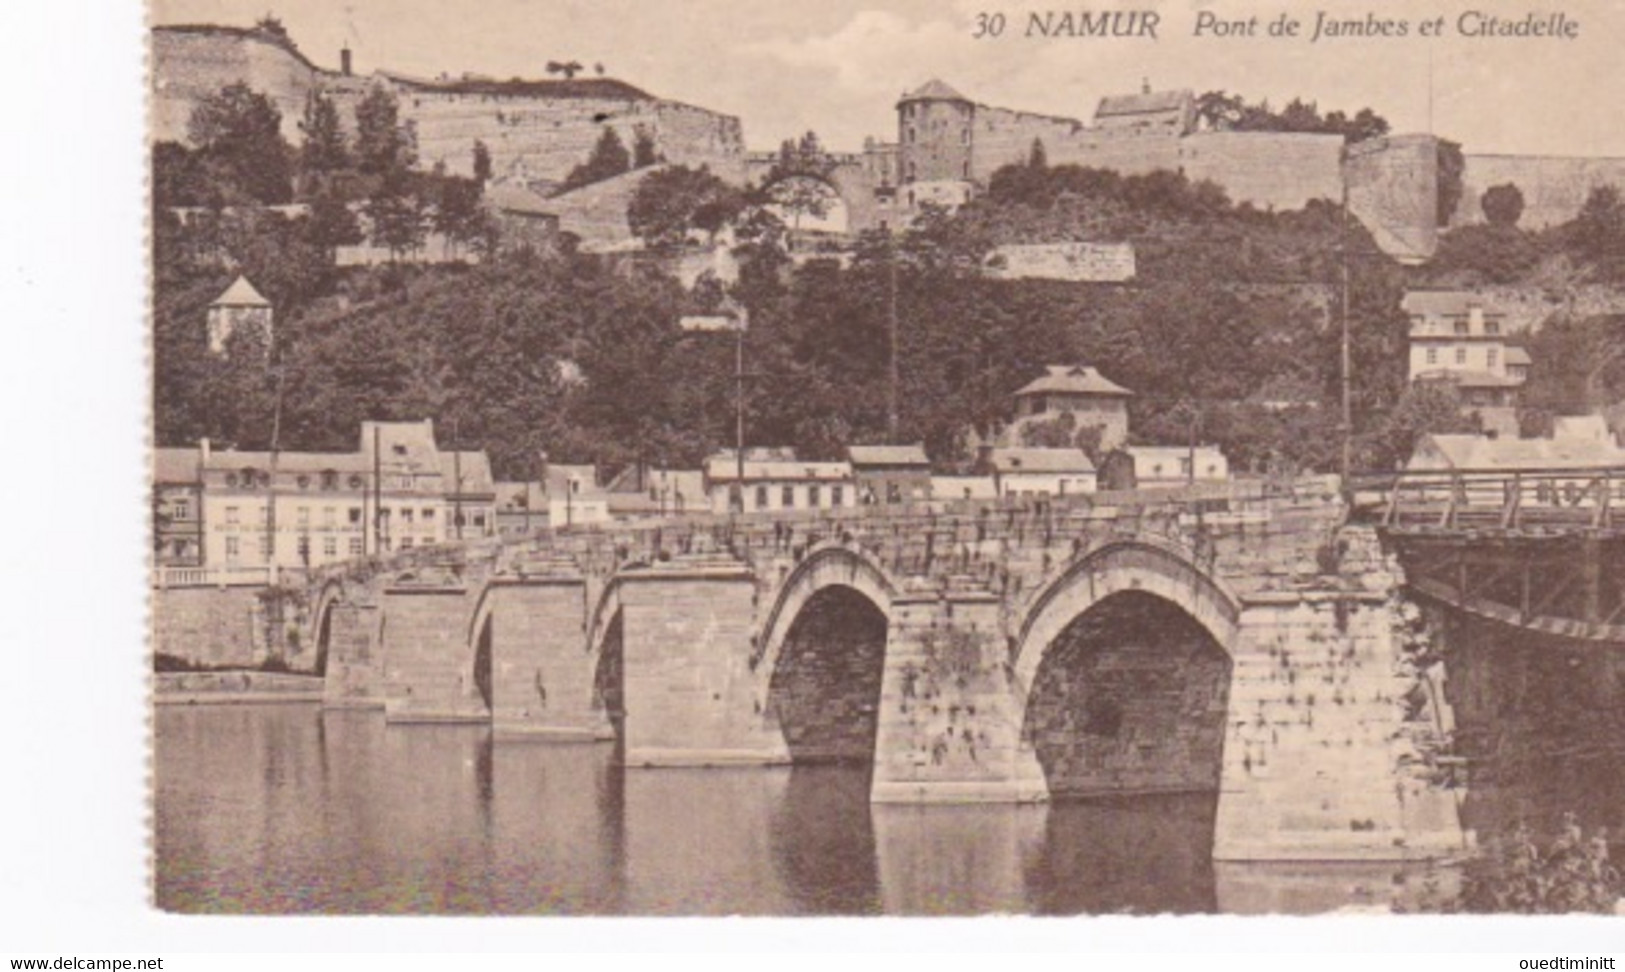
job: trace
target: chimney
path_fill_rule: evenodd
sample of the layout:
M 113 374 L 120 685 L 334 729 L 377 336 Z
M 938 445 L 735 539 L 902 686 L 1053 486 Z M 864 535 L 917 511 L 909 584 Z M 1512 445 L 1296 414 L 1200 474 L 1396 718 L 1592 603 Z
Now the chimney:
M 341 67 L 341 73 L 345 76 L 350 76 L 352 73 L 352 62 L 351 58 L 352 54 L 351 50 L 346 46 L 341 49 L 340 55 Z
M 201 459 L 204 464 L 208 463 L 211 457 L 211 444 L 209 438 L 205 437 L 199 440 L 199 448 Z

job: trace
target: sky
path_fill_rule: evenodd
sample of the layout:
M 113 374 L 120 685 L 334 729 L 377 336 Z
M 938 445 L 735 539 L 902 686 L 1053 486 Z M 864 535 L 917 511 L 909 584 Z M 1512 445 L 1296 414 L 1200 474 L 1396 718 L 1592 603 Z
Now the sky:
M 1279 105 L 1298 95 L 1325 110 L 1373 108 L 1401 132 L 1431 132 L 1463 142 L 1468 152 L 1624 157 L 1625 3 L 1614 0 L 1571 0 L 1555 6 L 1502 0 L 1122 0 L 1121 6 L 1048 4 L 1045 0 L 804 0 L 190 0 L 152 0 L 152 24 L 213 23 L 247 26 L 269 11 L 281 19 L 298 45 L 318 65 L 337 68 L 339 48 L 350 46 L 358 73 L 382 69 L 428 77 L 467 71 L 501 77 L 544 77 L 548 60 L 580 60 L 657 95 L 740 116 L 750 148 L 773 148 L 783 139 L 813 129 L 831 149 L 857 149 L 865 136 L 896 138 L 895 103 L 899 94 L 937 76 L 979 102 L 1089 120 L 1100 96 L 1152 87 L 1228 91 Z M 1063 39 L 1024 36 L 1031 13 L 1148 9 L 1159 17 L 1156 38 Z M 1462 37 L 1457 24 L 1462 13 L 1486 7 L 1511 20 L 1561 13 L 1579 26 L 1573 39 Z M 1310 39 L 1319 10 L 1335 20 L 1408 20 L 1406 37 Z M 1194 35 L 1203 12 L 1218 21 L 1257 20 L 1257 37 Z M 999 38 L 973 38 L 980 14 L 1004 14 L 1005 30 Z M 1268 37 L 1267 26 L 1282 14 L 1303 22 L 1297 38 Z M 1444 18 L 1442 37 L 1418 37 L 1421 21 Z

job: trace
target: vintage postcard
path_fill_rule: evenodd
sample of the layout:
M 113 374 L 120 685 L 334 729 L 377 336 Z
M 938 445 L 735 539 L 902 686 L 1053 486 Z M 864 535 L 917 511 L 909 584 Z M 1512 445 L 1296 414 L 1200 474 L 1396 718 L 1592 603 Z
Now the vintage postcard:
M 152 902 L 178 913 L 626 916 L 1625 913 L 1625 136 L 1624 7 L 1602 0 L 1517 4 L 1175 0 L 1075 7 L 995 0 L 481 0 L 151 0 L 147 35 L 151 302 Z

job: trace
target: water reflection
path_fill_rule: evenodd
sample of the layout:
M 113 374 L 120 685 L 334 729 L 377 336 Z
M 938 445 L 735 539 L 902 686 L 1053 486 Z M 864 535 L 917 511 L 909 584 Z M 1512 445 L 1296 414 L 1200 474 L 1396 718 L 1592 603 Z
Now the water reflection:
M 1257 869 L 1215 871 L 1212 863 L 1213 796 L 1165 796 L 1033 806 L 870 806 L 868 768 L 841 766 L 769 769 L 621 770 L 609 745 L 493 742 L 488 728 L 467 726 L 385 726 L 377 713 L 321 711 L 313 706 L 164 707 L 157 714 L 157 899 L 165 909 L 193 912 L 421 913 L 727 915 L 1207 912 L 1218 910 L 1324 910 L 1359 898 L 1346 870 L 1309 868 L 1275 877 Z M 1380 889 L 1387 873 L 1360 880 Z

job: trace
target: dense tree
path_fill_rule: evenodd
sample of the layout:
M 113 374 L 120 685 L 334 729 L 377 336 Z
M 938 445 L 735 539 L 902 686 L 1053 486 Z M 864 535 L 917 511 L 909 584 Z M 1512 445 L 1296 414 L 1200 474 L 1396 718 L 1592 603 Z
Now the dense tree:
M 1491 225 L 1499 227 L 1515 227 L 1522 215 L 1525 205 L 1525 199 L 1520 189 L 1514 183 L 1506 183 L 1490 187 L 1481 195 L 1480 204 L 1485 217 Z
M 473 146 L 473 159 L 472 166 L 474 179 L 483 186 L 491 180 L 493 172 L 492 161 L 489 149 L 482 140 L 476 139 Z
M 400 121 L 398 100 L 391 90 L 375 84 L 356 106 L 355 154 L 358 167 L 362 172 L 375 175 L 388 175 L 410 169 L 416 162 L 415 136 L 410 127 Z
M 1625 276 L 1625 206 L 1618 189 L 1610 185 L 1595 187 L 1589 194 L 1580 212 L 1568 227 L 1569 246 L 1577 255 L 1590 262 L 1608 279 L 1618 279 Z
M 599 139 L 588 159 L 571 170 L 566 177 L 559 189 L 561 193 L 621 175 L 632 169 L 632 158 L 614 127 L 604 126 Z
M 336 258 L 337 247 L 360 244 L 365 238 L 358 221 L 344 197 L 331 190 L 325 190 L 311 199 L 307 235 L 310 242 L 328 252 L 331 258 Z
M 631 165 L 634 169 L 647 167 L 659 164 L 662 160 L 653 133 L 647 126 L 640 124 L 634 128 L 634 140 Z
M 438 180 L 433 225 L 436 231 L 443 234 L 452 245 L 459 248 L 473 244 L 484 229 L 483 212 L 480 205 L 481 183 L 473 179 L 446 177 Z
M 1386 134 L 1389 130 L 1389 122 L 1368 108 L 1363 108 L 1351 117 L 1335 110 L 1322 117 L 1316 104 L 1295 99 L 1279 112 L 1272 110 L 1267 100 L 1249 104 L 1243 96 L 1229 94 L 1223 91 L 1209 91 L 1197 98 L 1195 109 L 1198 120 L 1213 130 L 1270 131 L 1333 134 L 1342 135 L 1347 143 L 1355 143 Z
M 290 149 L 280 134 L 281 113 L 268 96 L 253 90 L 243 83 L 235 83 L 199 100 L 188 121 L 188 138 L 197 151 L 201 161 L 223 185 L 256 202 L 268 204 L 287 203 L 292 195 Z
M 739 190 L 725 183 L 706 168 L 692 169 L 685 166 L 671 166 L 649 175 L 641 181 L 628 206 L 627 219 L 632 232 L 649 246 L 667 247 L 681 244 L 694 229 L 714 234 L 737 217 L 745 207 L 745 195 Z
M 349 155 L 338 112 L 331 98 L 320 89 L 313 89 L 307 96 L 304 114 L 299 126 L 304 140 L 300 150 L 300 167 L 307 173 L 326 173 L 346 168 L 349 164 Z
M 385 179 L 378 189 L 367 201 L 365 211 L 371 227 L 369 236 L 373 244 L 388 250 L 393 260 L 398 260 L 421 249 L 426 239 L 429 223 L 427 208 L 408 179 L 401 176 Z

